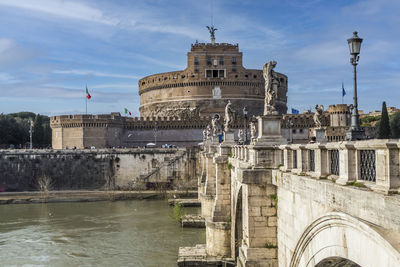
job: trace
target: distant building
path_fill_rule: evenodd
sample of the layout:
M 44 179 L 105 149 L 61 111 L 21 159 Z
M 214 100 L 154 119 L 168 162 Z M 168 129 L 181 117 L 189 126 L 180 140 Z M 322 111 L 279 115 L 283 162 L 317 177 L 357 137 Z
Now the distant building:
M 361 118 L 371 116 L 375 117 L 376 116 L 381 116 L 381 110 L 375 110 L 370 112 L 365 114 L 366 113 L 360 114 L 360 116 Z M 399 109 L 395 107 L 387 107 L 388 115 L 392 115 L 400 111 L 400 109 Z

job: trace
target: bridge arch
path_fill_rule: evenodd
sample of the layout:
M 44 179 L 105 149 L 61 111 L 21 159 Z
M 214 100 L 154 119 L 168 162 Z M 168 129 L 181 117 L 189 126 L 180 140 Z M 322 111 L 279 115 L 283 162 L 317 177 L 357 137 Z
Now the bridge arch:
M 385 266 L 400 266 L 400 252 L 395 248 L 378 232 L 376 227 L 368 224 L 358 219 L 343 213 L 337 212 L 332 212 L 326 214 L 313 222 L 306 229 L 298 241 L 289 266 L 294 267 L 302 266 L 312 267 L 331 258 L 341 258 L 357 264 L 362 267 Z

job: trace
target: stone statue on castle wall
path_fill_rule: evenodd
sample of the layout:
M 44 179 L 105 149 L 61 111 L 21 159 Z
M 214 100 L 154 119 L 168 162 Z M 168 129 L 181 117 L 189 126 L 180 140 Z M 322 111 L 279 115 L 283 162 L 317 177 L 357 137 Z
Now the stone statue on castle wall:
M 315 106 L 315 113 L 313 119 L 314 119 L 315 127 L 318 128 L 322 128 L 322 124 L 321 122 L 323 114 L 324 108 L 324 106 L 322 105 L 319 106 L 317 103 Z
M 256 138 L 256 134 L 257 130 L 256 123 L 252 121 L 250 123 L 250 132 L 251 140 L 255 139 Z
M 216 114 L 212 120 L 211 122 L 212 130 L 212 136 L 218 136 L 218 133 L 219 135 L 221 129 L 220 128 L 219 120 L 220 118 L 218 114 Z
M 212 128 L 210 124 L 207 124 L 207 126 L 205 130 L 206 132 L 205 131 L 206 137 L 206 139 L 209 139 L 212 133 Z
M 264 115 L 277 114 L 276 107 L 276 103 L 277 95 L 279 84 L 279 80 L 276 73 L 273 69 L 274 69 L 277 63 L 276 61 L 270 61 L 263 66 L 263 74 L 265 82 L 265 96 Z
M 225 108 L 225 116 L 224 121 L 225 119 L 224 126 L 224 131 L 227 132 L 231 131 L 232 124 L 234 120 L 234 111 L 231 107 L 231 103 L 229 100 L 228 103 Z
M 243 139 L 244 134 L 243 129 L 239 129 L 238 132 L 238 141 L 239 143 L 243 143 L 244 137 Z

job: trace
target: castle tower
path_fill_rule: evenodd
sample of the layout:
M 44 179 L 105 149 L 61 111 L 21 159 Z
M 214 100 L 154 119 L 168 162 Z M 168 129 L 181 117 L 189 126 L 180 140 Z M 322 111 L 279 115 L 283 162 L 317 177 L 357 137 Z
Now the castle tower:
M 238 44 L 215 43 L 215 37 L 212 33 L 217 29 L 208 26 L 211 36 L 211 43 L 196 43 L 191 45 L 191 49 L 187 56 L 187 68 L 182 71 L 176 71 L 151 75 L 139 80 L 139 92 L 141 104 L 139 109 L 142 117 L 164 117 L 173 116 L 184 117 L 222 115 L 226 105 L 229 99 L 237 115 L 241 116 L 243 108 L 247 106 L 250 115 L 263 115 L 265 93 L 264 89 L 265 83 L 262 70 L 254 69 L 246 69 L 243 65 L 242 52 L 240 52 Z M 279 80 L 277 107 L 278 113 L 285 114 L 287 110 L 287 75 L 277 73 Z
M 346 104 L 338 104 L 336 105 L 330 105 L 328 109 L 328 111 L 330 118 L 330 126 L 333 127 L 348 127 L 350 126 L 350 122 L 351 116 L 349 106 Z

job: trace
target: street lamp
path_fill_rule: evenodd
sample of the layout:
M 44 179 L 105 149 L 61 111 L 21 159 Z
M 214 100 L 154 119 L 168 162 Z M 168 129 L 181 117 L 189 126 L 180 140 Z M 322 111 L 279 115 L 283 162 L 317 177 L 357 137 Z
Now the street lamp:
M 248 110 L 246 106 L 243 109 L 244 121 L 245 119 L 244 124 L 244 144 L 247 144 L 247 118 Z
M 360 50 L 363 39 L 357 36 L 358 32 L 354 32 L 352 37 L 347 40 L 349 45 L 350 53 L 352 57 L 350 58 L 350 62 L 353 66 L 354 81 L 354 92 L 352 110 L 351 121 L 351 125 L 346 135 L 346 140 L 356 140 L 365 139 L 365 132 L 361 129 L 360 124 L 358 109 L 357 90 L 357 74 L 356 67 L 358 63 L 359 59 Z
M 154 141 L 156 147 L 157 145 L 157 129 L 158 131 L 157 127 L 157 123 L 155 120 L 154 125 L 153 133 L 154 135 Z
M 31 119 L 29 122 L 30 126 L 29 132 L 30 136 L 30 149 L 33 149 L 33 137 L 32 139 L 33 135 L 33 131 L 34 123 Z

